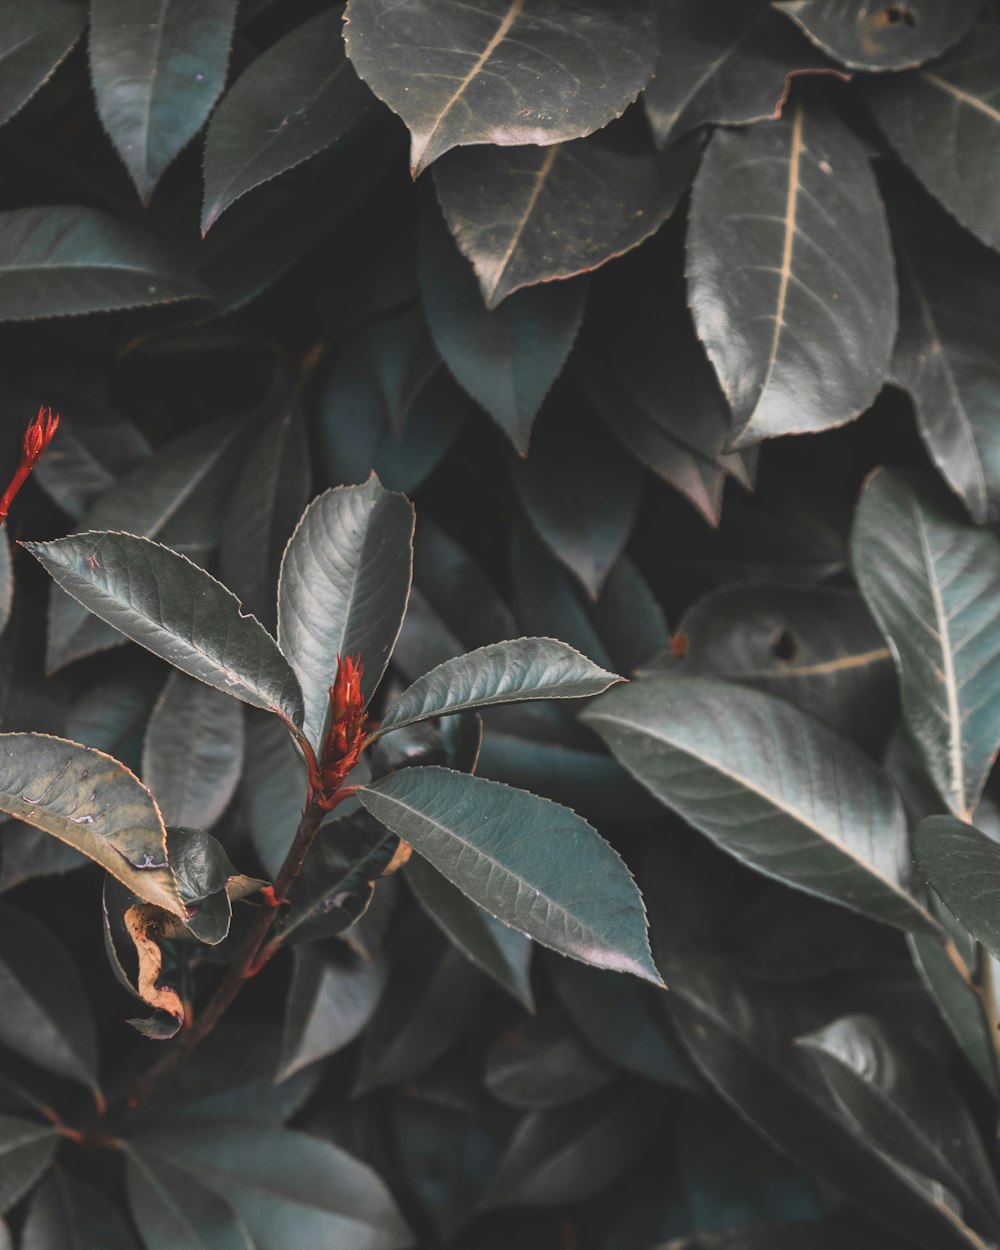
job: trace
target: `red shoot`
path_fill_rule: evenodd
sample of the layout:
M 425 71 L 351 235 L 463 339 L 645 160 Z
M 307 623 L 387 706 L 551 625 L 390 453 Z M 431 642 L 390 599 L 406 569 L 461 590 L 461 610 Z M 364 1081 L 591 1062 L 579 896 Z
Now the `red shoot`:
M 24 435 L 21 454 L 17 469 L 10 483 L 0 499 L 0 525 L 5 521 L 13 500 L 50 443 L 59 425 L 60 417 L 49 408 L 40 407 L 37 416 L 29 425 Z
M 367 718 L 361 684 L 364 666 L 360 656 L 342 658 L 338 655 L 336 680 L 329 690 L 331 721 L 323 742 L 319 763 L 323 796 L 320 801 L 322 806 L 333 806 L 332 801 L 347 775 L 356 764 L 363 748 Z

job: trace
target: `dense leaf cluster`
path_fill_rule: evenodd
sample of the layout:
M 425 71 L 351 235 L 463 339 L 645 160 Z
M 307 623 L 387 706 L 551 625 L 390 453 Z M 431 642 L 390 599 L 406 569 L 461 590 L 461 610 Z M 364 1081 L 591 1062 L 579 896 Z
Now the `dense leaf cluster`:
M 77 0 L 3 0 L 0 20 L 0 484 L 0 745 L 0 1250 L 402 1250 L 410 1246 L 550 1250 L 992 1250 L 1000 1245 L 1000 816 L 994 768 L 1000 735 L 1000 24 L 986 0 Z

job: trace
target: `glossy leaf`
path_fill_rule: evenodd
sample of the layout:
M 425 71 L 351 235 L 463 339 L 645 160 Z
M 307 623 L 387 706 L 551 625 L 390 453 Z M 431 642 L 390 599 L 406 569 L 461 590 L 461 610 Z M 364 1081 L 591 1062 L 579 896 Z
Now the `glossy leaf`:
M 166 547 L 141 537 L 111 532 L 90 532 L 48 542 L 25 544 L 61 587 L 96 615 L 188 675 L 256 707 L 271 711 L 287 722 L 298 724 L 302 719 L 302 697 L 295 676 L 273 639 L 252 616 L 244 616 L 235 596 L 197 565 Z
M 206 290 L 189 269 L 158 240 L 132 224 L 95 209 L 80 207 L 43 206 L 0 211 L 0 321 L 23 321 L 172 303 L 182 300 L 209 298 Z
M 430 717 L 453 714 L 464 709 L 539 699 L 578 698 L 596 694 L 621 679 L 599 667 L 568 645 L 550 638 L 523 638 L 489 645 L 439 665 L 409 687 L 387 710 L 377 732 L 383 733 Z
M 847 6 L 837 0 L 784 0 L 775 6 L 789 15 L 819 47 L 848 67 L 861 70 L 897 70 L 909 68 L 939 56 L 964 35 L 976 18 L 978 7 L 974 0 L 955 0 L 944 7 L 922 6 L 914 13 L 907 4 L 889 8 L 880 0 L 853 0 Z
M 301 682 L 305 701 L 304 733 L 315 744 L 321 739 L 329 705 L 328 690 L 337 672 L 337 657 L 360 654 L 365 666 L 361 688 L 367 700 L 377 689 L 397 638 L 406 607 L 412 574 L 413 507 L 404 496 L 385 491 L 374 475 L 365 484 L 331 489 L 310 504 L 289 542 L 282 563 L 278 592 L 278 640 Z
M 906 887 L 910 858 L 905 807 L 885 773 L 853 744 L 807 714 L 773 696 L 715 679 L 677 676 L 637 682 L 605 695 L 584 713 L 583 719 L 605 739 L 616 756 L 650 791 L 725 850 L 765 874 L 903 929 L 935 931 L 935 921 Z
M 307 773 L 304 760 L 284 727 L 273 718 L 252 716 L 246 726 L 245 765 L 241 781 L 241 798 L 252 843 L 265 870 L 272 879 L 276 876 L 291 844 L 301 816 L 307 788 Z
M 535 1111 L 549 1110 L 581 1101 L 609 1084 L 615 1073 L 587 1045 L 560 1010 L 549 1007 L 538 1015 L 521 1021 L 496 1039 L 486 1058 L 485 1085 L 496 1099 L 510 1106 Z
M 127 0 L 95 0 L 90 11 L 89 46 L 91 77 L 99 115 L 143 202 L 147 204 L 163 172 L 203 125 L 223 88 L 238 0 L 144 0 L 138 5 Z
M 145 782 L 156 796 L 166 824 L 209 830 L 220 818 L 236 790 L 243 765 L 244 716 L 238 704 L 203 684 L 177 672 L 170 675 L 150 718 L 145 740 L 142 773 Z
M 0 1114 L 0 1213 L 6 1212 L 26 1192 L 44 1172 L 53 1157 L 59 1138 L 54 1127 Z
M 610 9 L 598 4 L 549 0 L 539 9 L 518 0 L 489 0 L 474 10 L 457 3 L 391 3 L 387 0 L 351 0 L 345 13 L 347 52 L 362 78 L 405 121 L 411 133 L 411 172 L 415 176 L 454 146 L 482 143 L 508 145 L 549 144 L 584 136 L 606 125 L 632 102 L 653 71 L 657 38 L 649 3 L 633 0 Z
M 202 230 L 204 234 L 240 196 L 317 154 L 347 132 L 365 112 L 372 98 L 344 55 L 341 37 L 341 15 L 336 7 L 310 18 L 273 44 L 247 68 L 223 98 L 209 125 L 205 148 Z
M 61 1250 L 65 1248 L 92 1247 L 96 1250 L 136 1250 L 136 1242 L 112 1203 L 97 1190 L 56 1166 L 31 1198 L 22 1234 L 21 1250 Z
M 0 88 L 0 124 L 6 122 L 18 112 L 46 82 L 74 46 L 83 29 L 84 15 L 79 6 L 59 0 L 17 0 L 5 6 L 0 29 L 0 61 L 4 80 Z
M 0 809 L 45 831 L 90 857 L 140 897 L 179 917 L 184 915 L 175 880 L 167 862 L 164 824 L 151 795 L 126 768 L 103 753 L 57 738 L 33 734 L 8 734 L 0 736 Z
M 950 816 L 931 816 L 921 822 L 915 834 L 914 847 L 919 866 L 929 883 L 966 929 L 996 957 L 1000 958 L 1000 914 L 995 903 L 1000 894 L 1000 845 L 975 827 Z
M 629 972 L 659 985 L 648 949 L 642 899 L 625 865 L 594 829 L 569 809 L 500 784 L 438 768 L 409 768 L 361 788 L 359 799 L 375 817 L 411 844 L 465 894 L 496 917 L 545 945 L 588 963 Z
M 138 1147 L 130 1145 L 125 1147 L 126 1179 L 129 1203 L 147 1250 L 195 1250 L 253 1250 L 247 1231 L 224 1198 L 208 1190 L 192 1175 L 182 1172 Z
M 1000 544 L 994 536 L 959 523 L 913 480 L 884 468 L 868 479 L 857 509 L 852 542 L 855 574 L 866 602 L 892 649 L 899 673 L 904 717 L 938 791 L 956 817 L 970 819 L 1000 745 L 1000 639 L 991 625 L 1000 610 Z
M 797 104 L 777 123 L 714 133 L 694 184 L 688 239 L 689 296 L 695 322 L 734 414 L 733 447 L 743 447 L 768 436 L 824 430 L 852 420 L 872 403 L 886 376 L 896 331 L 896 307 L 892 258 L 885 215 L 864 146 L 827 109 Z
M 654 152 L 623 122 L 587 138 L 545 147 L 476 147 L 450 153 L 434 166 L 435 189 L 449 226 L 459 246 L 473 266 L 488 308 L 493 308 L 512 293 L 524 287 L 586 273 L 633 248 L 654 233 L 673 212 L 692 178 L 701 145 L 691 140 L 659 155 Z
M 534 419 L 570 352 L 582 319 L 586 292 L 586 278 L 518 291 L 493 312 L 484 306 L 473 272 L 451 238 L 435 205 L 425 201 L 420 224 L 419 264 L 421 295 L 435 345 L 455 379 L 496 421 L 521 455 L 526 453 Z

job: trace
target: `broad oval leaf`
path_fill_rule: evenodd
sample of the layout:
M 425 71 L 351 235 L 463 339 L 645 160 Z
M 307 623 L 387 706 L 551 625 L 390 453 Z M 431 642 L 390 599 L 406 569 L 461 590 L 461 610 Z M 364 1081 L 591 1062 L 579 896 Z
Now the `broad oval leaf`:
M 278 641 L 300 681 L 305 702 L 304 733 L 315 746 L 321 738 L 329 705 L 328 690 L 337 672 L 337 657 L 360 654 L 365 666 L 361 686 L 367 701 L 378 687 L 399 633 L 411 586 L 414 507 L 403 495 L 386 491 L 374 475 L 364 484 L 331 489 L 309 504 L 284 553 L 278 590 Z
M 899 70 L 909 68 L 939 56 L 962 37 L 973 23 L 980 7 L 976 0 L 951 0 L 945 5 L 892 5 L 880 0 L 799 0 L 779 0 L 775 7 L 788 14 L 817 45 L 845 66 L 861 70 Z
M 631 249 L 656 232 L 674 210 L 689 184 L 700 152 L 701 142 L 688 141 L 659 155 L 622 123 L 587 138 L 547 147 L 515 147 L 483 146 L 450 153 L 434 167 L 434 182 L 440 204 L 459 247 L 474 267 L 487 307 L 492 308 L 522 287 L 588 272 Z
M 209 298 L 206 287 L 165 245 L 136 226 L 101 211 L 84 207 L 43 206 L 0 211 L 0 321 L 23 321 L 172 303 L 180 300 Z
M 869 608 L 891 648 L 899 671 L 904 718 L 940 795 L 959 819 L 970 819 L 1000 746 L 1000 636 L 994 625 L 1000 613 L 1000 543 L 994 535 L 956 521 L 914 482 L 897 472 L 881 469 L 868 479 L 857 508 L 852 541 L 854 572 Z
M 567 644 L 548 638 L 523 638 L 488 645 L 442 664 L 416 681 L 387 710 L 378 728 L 379 734 L 434 716 L 449 715 L 464 709 L 538 699 L 585 697 L 599 693 L 621 679 L 596 665 Z
M 889 365 L 897 324 L 894 270 L 885 213 L 864 145 L 826 108 L 797 104 L 777 123 L 714 133 L 694 184 L 688 239 L 689 297 L 695 322 L 733 411 L 735 433 L 731 447 L 742 447 L 769 436 L 817 431 L 845 424 L 867 408 L 880 390 Z
M 996 958 L 1000 958 L 1000 844 L 969 824 L 950 816 L 930 816 L 918 825 L 914 838 L 914 849 L 918 864 L 929 883 L 954 915 L 976 940 L 982 943 Z
M 582 137 L 606 125 L 633 101 L 652 74 L 658 42 L 649 0 L 627 0 L 610 7 L 591 0 L 483 0 L 474 8 L 455 0 L 351 0 L 345 13 L 347 51 L 361 77 L 405 121 L 411 133 L 411 171 L 414 177 L 453 146 L 483 143 L 503 145 L 546 144 Z
M 249 1240 L 249 1235 L 225 1200 L 202 1186 L 196 1178 L 144 1153 L 140 1147 L 130 1143 L 124 1146 L 127 1188 L 129 1204 L 147 1250 L 255 1250 Z
M 402 770 L 360 788 L 359 797 L 370 813 L 409 843 L 449 880 L 493 916 L 547 946 L 587 963 L 631 973 L 655 984 L 661 983 L 649 952 L 643 901 L 627 868 L 616 853 L 588 823 L 567 808 L 505 785 L 435 767 L 416 767 Z
M 213 116 L 206 137 L 204 164 L 204 203 L 201 226 L 206 234 L 222 213 L 243 194 L 317 154 L 343 135 L 366 112 L 372 97 L 343 53 L 340 10 L 336 6 L 299 25 L 261 54 L 229 89 Z
M 583 719 L 604 738 L 616 756 L 650 791 L 725 850 L 765 874 L 903 929 L 937 931 L 936 922 L 905 887 L 910 859 L 906 815 L 902 800 L 882 769 L 850 741 L 785 701 L 764 693 L 711 678 L 677 676 L 639 681 L 606 694 L 583 714 Z
M 32 1196 L 25 1220 L 20 1246 L 22 1250 L 58 1250 L 91 1246 L 96 1250 L 137 1250 L 137 1244 L 112 1202 L 102 1193 L 56 1165 Z
M 493 1096 L 507 1105 L 525 1110 L 542 1111 L 579 1102 L 610 1084 L 616 1074 L 586 1043 L 565 1014 L 558 1007 L 548 1006 L 535 1017 L 520 1020 L 493 1043 L 486 1057 L 483 1082 Z
M 25 1194 L 51 1163 L 60 1137 L 52 1124 L 41 1124 L 6 1115 L 0 1115 L 0 1214 L 4 1213 Z
M 150 200 L 161 175 L 203 125 L 224 85 L 238 0 L 94 0 L 90 7 L 89 43 L 90 71 L 99 115 L 144 204 Z
M 0 68 L 2 75 L 0 86 L 0 124 L 6 122 L 20 110 L 46 82 L 77 42 L 85 23 L 85 14 L 80 5 L 59 0 L 10 0 L 4 5 L 0 29 Z
M 871 84 L 868 98 L 877 121 L 899 156 L 949 212 L 986 244 L 1000 249 L 1000 218 L 994 209 L 1000 196 L 1000 31 L 994 25 L 977 26 L 971 36 L 941 61 L 899 77 Z
M 147 790 L 127 768 L 103 753 L 59 738 L 35 734 L 17 733 L 0 735 L 0 810 L 52 835 L 88 856 L 140 897 L 183 919 L 185 914 L 167 858 L 165 829 L 158 808 Z
M 132 534 L 88 532 L 45 543 L 24 544 L 61 586 L 94 614 L 186 674 L 254 706 L 274 713 L 290 724 L 300 725 L 303 713 L 302 697 L 295 675 L 273 639 L 252 616 L 244 616 L 238 599 L 200 567 L 168 548 Z

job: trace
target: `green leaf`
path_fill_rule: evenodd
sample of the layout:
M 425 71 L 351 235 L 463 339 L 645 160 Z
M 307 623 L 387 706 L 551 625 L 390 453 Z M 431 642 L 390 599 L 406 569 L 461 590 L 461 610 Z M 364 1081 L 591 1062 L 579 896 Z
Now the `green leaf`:
M 138 5 L 128 0 L 94 0 L 90 13 L 89 46 L 91 78 L 99 115 L 143 202 L 148 203 L 163 172 L 202 127 L 224 85 L 238 0 L 210 0 L 206 3 L 183 0 L 144 0 Z
M 178 669 L 251 705 L 274 713 L 290 724 L 302 721 L 302 697 L 295 676 L 273 639 L 252 616 L 244 616 L 237 598 L 195 563 L 158 543 L 129 534 L 90 532 L 48 542 L 24 544 L 62 587 L 90 611 Z
M 427 861 L 417 856 L 406 865 L 405 878 L 424 911 L 466 957 L 530 1011 L 535 1010 L 530 975 L 532 945 L 528 938 L 498 921 L 473 902 Z
M 33 1195 L 28 1210 L 22 1235 L 21 1250 L 74 1250 L 85 1247 L 95 1250 L 136 1250 L 136 1243 L 112 1203 L 99 1191 L 77 1179 L 56 1166 Z
M 614 1070 L 600 1059 L 583 1040 L 560 1010 L 549 1006 L 536 1016 L 521 1020 L 494 1042 L 487 1055 L 484 1077 L 486 1087 L 494 1097 L 504 1104 L 524 1110 L 543 1111 L 579 1102 L 607 1086 L 615 1076 Z
M 961 1197 L 963 1209 L 975 1219 L 996 1227 L 1000 1213 L 1000 1201 L 991 1165 L 971 1113 L 945 1070 L 906 1031 L 870 1016 L 846 1016 L 799 1040 L 817 1062 L 838 1104 L 875 1147 L 912 1170 L 936 1180 Z
M 776 123 L 714 133 L 694 183 L 687 244 L 689 295 L 695 323 L 733 411 L 735 434 L 730 447 L 737 448 L 777 435 L 819 431 L 844 424 L 864 412 L 881 388 L 889 365 L 897 324 L 893 263 L 885 213 L 864 146 L 829 110 L 799 103 Z
M 170 828 L 167 833 L 168 855 L 187 914 L 184 927 L 164 925 L 163 932 L 172 938 L 189 939 L 188 930 L 201 942 L 215 946 L 228 936 L 232 914 L 231 901 L 251 894 L 264 883 L 237 873 L 221 843 L 202 829 Z
M 619 760 L 650 791 L 730 854 L 769 876 L 904 929 L 936 931 L 935 921 L 906 887 L 910 859 L 906 815 L 902 801 L 883 770 L 850 741 L 784 701 L 767 694 L 709 678 L 677 676 L 635 682 L 603 696 L 583 714 L 583 719 L 603 737 Z
M 339 1250 L 399 1250 L 414 1242 L 384 1183 L 368 1167 L 334 1145 L 301 1133 L 240 1121 L 201 1119 L 194 1134 L 189 1124 L 165 1125 L 141 1141 L 143 1156 L 164 1161 L 227 1201 L 245 1226 L 257 1250 L 316 1250 L 317 1245 L 337 1246 Z
M 85 16 L 80 6 L 58 0 L 14 0 L 5 5 L 0 24 L 0 65 L 2 69 L 2 85 L 0 89 L 0 125 L 11 119 L 48 80 L 74 46 L 83 30 Z
M 276 719 L 251 715 L 246 726 L 246 759 L 241 782 L 242 805 L 249 827 L 250 839 L 265 870 L 272 879 L 276 877 L 294 837 L 302 812 L 308 784 L 305 762 L 290 736 Z
M 186 265 L 158 240 L 132 224 L 95 209 L 79 207 L 43 206 L 0 211 L 0 321 L 23 321 L 172 303 L 181 300 L 210 298 L 207 291 Z
M 567 808 L 504 785 L 434 767 L 402 770 L 359 789 L 360 802 L 379 820 L 411 844 L 468 897 L 496 917 L 547 946 L 587 963 L 628 972 L 660 985 L 649 951 L 643 902 L 627 868 L 615 852 L 588 823 Z
M 509 148 L 487 145 L 452 152 L 435 164 L 434 183 L 446 220 L 461 250 L 474 267 L 487 308 L 494 308 L 517 289 L 588 272 L 634 247 L 653 234 L 673 212 L 691 180 L 701 145 L 691 140 L 661 155 L 649 150 L 648 144 L 623 121 L 585 139 L 543 147 L 534 146 Z
M 268 630 L 276 629 L 276 591 L 284 549 L 310 498 L 311 478 L 308 438 L 301 411 L 295 406 L 283 409 L 262 432 L 253 447 L 234 490 L 226 516 L 220 551 L 222 580 Z
M 955 218 L 987 245 L 1000 248 L 1000 223 L 994 210 L 1000 190 L 1000 166 L 996 155 L 1000 152 L 1000 30 L 985 23 L 974 28 L 973 33 L 957 49 L 929 67 L 875 81 L 869 86 L 867 97 L 878 124 L 901 159 Z M 964 11 L 966 3 L 954 7 Z
M 1000 612 L 1000 543 L 994 535 L 959 523 L 913 480 L 884 468 L 868 479 L 857 508 L 852 541 L 854 572 L 865 600 L 893 652 L 899 674 L 904 718 L 939 793 L 956 817 L 970 820 L 1000 745 L 1000 637 L 992 626 Z
M 599 667 L 568 645 L 551 638 L 523 638 L 489 645 L 439 665 L 409 687 L 387 710 L 378 728 L 379 734 L 432 717 L 453 714 L 465 709 L 538 699 L 586 697 L 600 692 L 621 679 Z
M 25 1194 L 50 1164 L 59 1140 L 56 1130 L 50 1125 L 44 1125 L 0 1114 L 0 1213 L 5 1212 Z
M 184 912 L 175 880 L 168 864 L 163 820 L 150 794 L 126 768 L 103 753 L 58 738 L 32 734 L 0 734 L 0 809 L 50 834 L 87 855 L 143 899 L 183 919 Z
M 775 6 L 791 17 L 815 44 L 849 68 L 863 70 L 898 70 L 910 68 L 939 56 L 963 36 L 975 20 L 979 7 L 975 0 L 953 0 L 946 6 L 921 9 L 918 16 L 902 7 L 897 11 L 866 0 L 852 0 L 846 5 L 840 0 L 783 0 Z
M 591 0 L 557 1 L 538 13 L 521 0 L 485 0 L 475 10 L 459 3 L 402 5 L 388 0 L 351 0 L 345 13 L 347 52 L 363 80 L 405 121 L 411 133 L 411 171 L 414 177 L 454 146 L 487 143 L 503 145 L 550 144 L 587 135 L 605 126 L 634 100 L 653 72 L 657 40 L 650 5 L 643 0 L 628 0 L 611 8 Z
M 150 718 L 145 737 L 142 768 L 143 780 L 156 797 L 166 825 L 210 829 L 220 818 L 236 791 L 242 770 L 244 751 L 244 718 L 240 705 L 217 691 L 179 672 L 170 674 Z
M 5 1005 L 0 1021 L 0 1043 L 47 1070 L 97 1089 L 97 1047 L 95 1023 L 80 977 L 66 949 L 26 912 L 0 905 L 0 999 Z
M 229 89 L 213 116 L 206 136 L 204 170 L 205 191 L 201 227 L 204 234 L 236 200 L 254 188 L 310 158 L 344 135 L 366 112 L 372 99 L 344 54 L 341 36 L 342 19 L 336 6 L 299 25 L 261 54 Z
M 931 816 L 919 823 L 914 838 L 914 849 L 918 864 L 929 883 L 964 927 L 996 957 L 1000 959 L 1000 912 L 996 906 L 1000 895 L 1000 845 L 978 829 L 951 816 Z
M 139 1146 L 129 1144 L 124 1147 L 129 1204 L 147 1250 L 253 1250 L 247 1231 L 226 1201 L 201 1185 L 196 1178 L 147 1153 Z
M 9 620 L 13 603 L 14 585 L 13 570 L 9 543 L 5 528 L 0 534 L 0 633 L 2 633 Z
M 426 197 L 421 214 L 418 258 L 422 298 L 435 345 L 455 379 L 498 423 L 520 454 L 526 454 L 532 425 L 546 395 L 562 369 L 581 325 L 588 279 L 547 284 L 517 292 L 492 312 L 485 306 L 473 272 L 452 239 L 436 205 Z
M 376 691 L 394 646 L 406 608 L 412 573 L 413 507 L 404 496 L 385 491 L 375 476 L 362 485 L 333 488 L 317 498 L 305 511 L 284 553 L 278 592 L 278 640 L 300 681 L 305 701 L 304 733 L 315 746 L 321 740 L 328 710 L 328 690 L 337 672 L 337 656 L 360 654 L 365 666 L 362 687 L 366 700 Z

